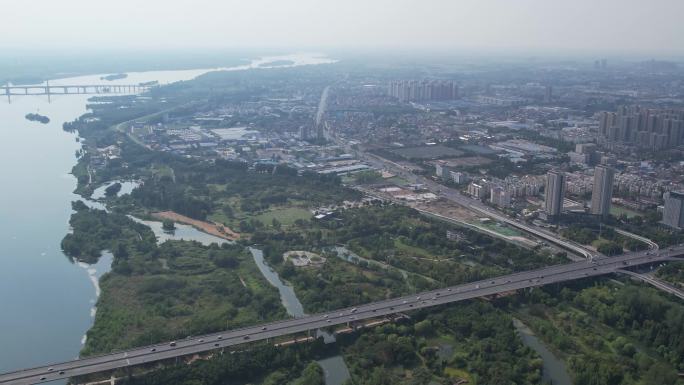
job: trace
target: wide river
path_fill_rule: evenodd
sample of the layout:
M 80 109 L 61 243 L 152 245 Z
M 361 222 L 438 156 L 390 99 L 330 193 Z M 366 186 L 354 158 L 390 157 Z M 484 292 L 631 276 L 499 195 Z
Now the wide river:
M 71 201 L 80 198 L 72 193 L 77 184 L 70 171 L 76 161 L 75 153 L 80 147 L 75 134 L 62 131 L 62 123 L 73 120 L 86 112 L 87 96 L 81 95 L 53 96 L 50 104 L 45 96 L 22 96 L 0 102 L 0 174 L 4 187 L 0 188 L 0 372 L 72 359 L 78 356 L 86 331 L 91 327 L 98 293 L 97 278 L 108 270 L 110 259 L 105 258 L 97 265 L 91 266 L 71 263 L 60 250 L 60 241 L 69 230 L 68 222 L 71 212 Z M 192 79 L 215 68 L 178 71 L 160 71 L 129 73 L 127 78 L 109 82 L 99 80 L 102 74 L 50 80 L 50 84 L 134 84 L 156 80 L 162 84 Z M 250 64 L 218 70 L 246 70 L 274 60 L 292 60 L 294 66 L 330 63 L 334 61 L 319 55 L 297 54 L 252 60 Z M 25 120 L 24 115 L 37 111 L 52 120 L 46 125 Z

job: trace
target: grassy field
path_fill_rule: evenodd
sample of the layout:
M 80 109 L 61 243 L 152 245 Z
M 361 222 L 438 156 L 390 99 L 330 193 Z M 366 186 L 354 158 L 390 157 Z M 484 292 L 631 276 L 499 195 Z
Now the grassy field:
M 465 380 L 469 383 L 473 383 L 473 381 L 471 377 L 466 371 L 459 369 L 458 369 L 451 367 L 445 367 L 444 372 L 449 378 L 456 380 L 460 379 Z
M 151 166 L 150 171 L 154 178 L 159 179 L 163 178 L 164 177 L 168 177 L 172 179 L 174 178 L 174 174 L 173 169 L 165 165 L 156 164 Z
M 386 183 L 390 184 L 394 184 L 400 186 L 407 186 L 412 183 L 411 182 L 403 178 L 398 176 L 394 176 L 385 180 Z
M 421 248 L 405 244 L 400 239 L 394 239 L 394 246 L 397 251 L 405 255 L 415 257 L 432 259 L 437 258 L 433 254 L 426 250 Z
M 275 208 L 264 212 L 254 217 L 256 219 L 262 222 L 265 226 L 271 226 L 273 219 L 275 219 L 285 226 L 291 226 L 297 219 L 307 220 L 311 219 L 312 213 L 306 209 L 298 207 L 286 207 L 282 208 Z
M 484 228 L 505 236 L 511 237 L 516 236 L 524 236 L 521 232 L 515 229 L 508 226 L 504 226 L 492 221 L 487 222 L 473 221 L 468 222 L 475 226 Z
M 590 245 L 598 249 L 601 246 L 610 243 L 610 241 L 602 238 L 601 238 L 594 240 Z
M 303 207 L 307 202 L 296 200 L 290 200 L 286 205 L 274 206 L 264 211 L 252 213 L 243 211 L 242 206 L 243 198 L 236 196 L 218 198 L 214 203 L 219 208 L 213 211 L 209 216 L 209 220 L 225 224 L 232 228 L 237 229 L 241 221 L 249 221 L 253 219 L 260 221 L 265 226 L 271 226 L 275 217 L 283 226 L 292 226 L 298 219 L 307 220 L 312 219 L 312 213 L 307 209 Z M 222 185 L 210 185 L 211 192 L 219 192 L 224 191 L 226 187 Z M 232 213 L 229 217 L 223 209 L 225 207 L 230 207 Z
M 624 214 L 628 217 L 642 216 L 644 214 L 642 214 L 637 211 L 629 209 L 624 207 L 613 205 L 611 205 L 610 212 L 613 215 L 618 217 Z

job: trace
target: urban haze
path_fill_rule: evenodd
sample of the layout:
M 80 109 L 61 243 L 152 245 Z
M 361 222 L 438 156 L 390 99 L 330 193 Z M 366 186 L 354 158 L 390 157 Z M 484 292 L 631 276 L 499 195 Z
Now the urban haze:
M 681 1 L 402 0 L 296 1 L 121 1 L 113 3 L 69 0 L 5 2 L 0 23 L 0 192 L 0 385 L 38 384 L 199 385 L 546 385 L 684 385 L 684 51 Z

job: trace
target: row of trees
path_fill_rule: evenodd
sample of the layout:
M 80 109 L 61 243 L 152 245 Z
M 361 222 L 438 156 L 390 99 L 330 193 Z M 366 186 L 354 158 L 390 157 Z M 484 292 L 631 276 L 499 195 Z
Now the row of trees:
M 617 233 L 612 227 L 602 226 L 585 226 L 576 225 L 572 225 L 561 230 L 561 234 L 567 238 L 582 244 L 587 244 L 598 243 L 597 250 L 602 253 L 610 256 L 620 254 L 626 249 L 633 251 L 644 250 L 649 246 L 638 240 Z
M 318 364 L 310 360 L 321 347 L 309 345 L 299 345 L 284 349 L 280 349 L 269 346 L 259 346 L 253 347 L 247 352 L 232 354 L 216 355 L 212 360 L 200 360 L 191 365 L 177 365 L 154 371 L 147 374 L 121 379 L 120 384 L 125 385 L 243 385 L 258 383 L 264 385 L 324 385 L 324 373 Z
M 635 216 L 631 217 L 623 216 L 619 218 L 610 217 L 608 224 L 628 231 L 645 237 L 657 243 L 661 248 L 684 242 L 684 231 L 671 229 L 664 226 L 660 223 L 662 215 L 654 210 L 643 216 Z
M 438 309 L 430 312 L 413 313 L 411 320 L 404 324 L 390 324 L 364 332 L 350 345 L 344 348 L 345 357 L 356 383 L 361 385 L 428 384 L 453 384 L 460 378 L 479 384 L 537 384 L 541 382 L 541 362 L 531 350 L 523 345 L 516 334 L 509 316 L 488 303 L 478 301 Z M 454 369 L 463 375 L 457 378 L 449 375 Z

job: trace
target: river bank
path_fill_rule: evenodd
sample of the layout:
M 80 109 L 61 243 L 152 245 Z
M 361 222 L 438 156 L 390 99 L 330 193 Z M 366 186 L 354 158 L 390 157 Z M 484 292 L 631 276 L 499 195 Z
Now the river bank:
M 171 221 L 189 225 L 198 229 L 199 230 L 211 235 L 228 240 L 233 241 L 240 239 L 240 234 L 237 233 L 230 228 L 221 224 L 197 220 L 171 211 L 164 211 L 162 212 L 156 212 L 151 214 L 152 217 L 163 220 L 169 220 Z
M 86 113 L 87 96 L 74 95 L 67 98 L 56 98 L 50 103 L 44 98 L 32 96 L 14 98 L 11 104 L 0 102 L 0 134 L 4 138 L 0 143 L 0 173 L 3 177 L 2 198 L 0 202 L 0 283 L 0 302 L 3 306 L 0 321 L 0 372 L 76 358 L 82 346 L 82 338 L 93 322 L 93 308 L 97 293 L 93 283 L 93 276 L 106 272 L 99 264 L 95 273 L 91 273 L 92 266 L 82 267 L 70 261 L 61 251 L 60 242 L 69 229 L 68 221 L 72 212 L 71 202 L 80 198 L 72 193 L 77 182 L 69 172 L 75 163 L 74 153 L 81 147 L 76 134 L 64 132 L 61 125 Z M 26 112 L 38 110 L 51 118 L 50 123 L 38 125 L 25 119 Z
M 555 385 L 572 385 L 572 381 L 569 374 L 565 363 L 551 351 L 548 348 L 534 333 L 530 328 L 517 318 L 513 318 L 513 324 L 523 343 L 538 353 L 543 362 L 542 375 L 543 381 L 549 382 Z
M 289 315 L 295 318 L 301 317 L 306 315 L 302 304 L 297 297 L 293 288 L 282 280 L 274 270 L 265 262 L 262 251 L 251 246 L 249 249 L 257 265 L 264 276 L 273 286 L 277 288 L 280 294 L 282 304 L 286 309 Z M 349 370 L 341 355 L 338 355 L 316 361 L 324 371 L 326 385 L 341 385 L 351 378 Z M 316 334 L 323 337 L 327 344 L 335 341 L 335 336 L 325 333 L 323 333 L 319 330 Z
M 77 133 L 66 132 L 61 128 L 63 123 L 72 121 L 87 113 L 88 95 L 70 95 L 49 100 L 39 96 L 13 97 L 11 104 L 0 104 L 0 116 L 4 116 L 0 129 L 4 139 L 0 144 L 0 170 L 3 176 L 3 198 L 0 202 L 0 261 L 4 265 L 0 272 L 0 298 L 5 316 L 0 318 L 0 372 L 73 359 L 83 347 L 83 336 L 93 323 L 93 306 L 97 299 L 98 286 L 93 281 L 98 278 L 107 270 L 101 267 L 85 266 L 71 262 L 62 252 L 60 245 L 63 236 L 70 231 L 68 222 L 72 213 L 71 202 L 83 198 L 72 193 L 77 184 L 75 178 L 69 173 L 75 163 L 74 155 L 82 146 Z M 111 85 L 156 81 L 162 84 L 191 79 L 212 70 L 242 70 L 260 67 L 261 63 L 292 59 L 292 66 L 334 62 L 327 58 L 314 55 L 285 55 L 277 57 L 254 59 L 250 63 L 234 67 L 175 71 L 130 72 L 126 79 L 112 80 Z M 101 82 L 100 74 L 50 80 L 50 85 L 68 84 L 73 85 L 96 84 Z M 52 119 L 46 125 L 37 125 L 25 119 L 25 114 L 38 109 Z M 107 264 L 106 256 L 101 262 Z
M 293 288 L 281 279 L 275 270 L 270 267 L 264 259 L 263 253 L 260 249 L 253 247 L 249 247 L 248 249 L 256 265 L 263 276 L 267 280 L 269 284 L 277 289 L 279 293 L 280 300 L 288 315 L 295 318 L 306 315 L 303 305 L 299 300 Z M 323 370 L 325 377 L 326 385 L 343 385 L 350 377 L 350 373 L 341 355 L 339 355 L 319 360 L 317 361 Z M 188 226 L 185 229 L 181 228 L 175 231 L 183 231 L 182 240 L 199 242 L 205 245 L 227 242 L 223 239 L 203 232 L 193 227 Z M 162 223 L 157 221 L 146 221 L 133 217 L 129 217 L 138 222 L 149 226 L 156 236 L 158 243 L 162 243 L 171 238 L 172 235 L 162 229 Z M 316 335 L 323 337 L 326 343 L 335 342 L 334 336 L 320 332 Z M 242 280 L 242 286 L 247 285 Z

